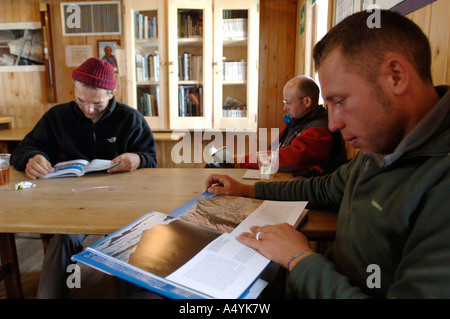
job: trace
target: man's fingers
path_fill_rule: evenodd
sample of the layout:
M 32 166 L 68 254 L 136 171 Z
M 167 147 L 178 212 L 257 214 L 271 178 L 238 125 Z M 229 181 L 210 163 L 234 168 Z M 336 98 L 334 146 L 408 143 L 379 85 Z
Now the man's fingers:
M 256 234 L 258 233 L 243 233 L 236 237 L 236 238 L 238 241 L 247 246 L 256 250 L 258 250 L 260 243 L 258 239 L 256 239 Z

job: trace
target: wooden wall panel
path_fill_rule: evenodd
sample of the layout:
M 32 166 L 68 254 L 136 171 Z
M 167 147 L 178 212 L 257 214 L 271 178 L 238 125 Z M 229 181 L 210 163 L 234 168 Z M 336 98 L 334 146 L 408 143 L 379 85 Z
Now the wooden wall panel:
M 274 127 L 283 128 L 283 123 L 281 117 L 283 107 L 282 100 L 282 90 L 285 82 L 295 75 L 294 69 L 295 59 L 295 46 L 296 12 L 297 0 L 261 0 L 260 4 L 261 22 L 260 84 L 259 107 L 260 116 L 258 122 L 259 127 L 267 128 Z M 44 72 L 15 73 L 0 73 L 0 115 L 13 115 L 16 119 L 16 127 L 32 127 L 39 120 L 43 113 L 55 104 L 47 101 L 45 90 L 45 77 Z M 66 67 L 65 50 L 65 45 L 89 44 L 93 46 L 94 55 L 97 55 L 97 41 L 101 39 L 106 40 L 119 40 L 123 46 L 125 42 L 121 36 L 111 37 L 85 36 L 63 37 L 61 23 L 60 3 L 66 0 L 48 0 L 52 25 L 52 38 L 54 42 L 55 75 L 57 87 L 58 103 L 62 103 L 73 99 L 73 90 L 71 78 L 72 68 Z M 40 21 L 39 4 L 43 0 L 1 0 L 0 5 L 0 22 L 19 22 Z M 172 145 L 168 143 L 167 145 L 158 144 L 160 162 L 169 167 L 173 165 L 169 162 Z M 116 94 L 117 99 L 126 101 L 125 76 L 119 76 Z M 197 167 L 204 164 L 196 164 Z
M 260 107 L 259 127 L 282 127 L 281 115 L 282 111 L 282 89 L 286 81 L 294 76 L 295 52 L 296 8 L 298 3 L 294 0 L 262 0 L 260 4 L 261 20 L 260 89 L 259 103 Z M 65 0 L 48 0 L 53 27 L 52 34 L 54 41 L 55 74 L 57 86 L 58 104 L 72 99 L 73 91 L 71 80 L 71 74 L 74 69 L 65 66 L 65 45 L 89 44 L 94 46 L 94 54 L 97 55 L 97 41 L 101 39 L 117 39 L 124 45 L 124 41 L 121 36 L 111 37 L 86 36 L 62 37 L 60 5 Z M 0 3 L 0 22 L 16 22 L 39 21 L 39 0 L 5 0 Z M 124 86 L 127 80 L 123 77 L 119 77 L 116 97 L 120 100 L 126 100 L 126 92 Z M 4 114 L 4 104 L 1 103 L 0 115 L 12 115 L 22 118 L 26 115 L 21 114 L 19 108 L 14 108 L 14 114 Z M 35 118 L 31 117 L 26 121 L 22 121 L 18 126 L 33 126 L 40 116 Z M 9 82 L 4 73 L 0 78 L 2 86 L 9 86 Z M 45 105 L 43 109 L 47 109 L 54 104 L 48 104 L 44 98 L 38 102 Z M 35 87 L 44 86 L 44 82 L 36 83 Z M 24 83 L 31 83 L 32 74 L 29 79 Z M 21 12 L 20 17 L 13 12 Z M 34 95 L 33 90 L 27 93 Z M 15 87 L 19 84 L 13 82 Z
M 14 118 L 16 127 L 28 127 L 34 125 L 35 123 L 49 107 L 46 102 L 46 98 L 43 94 L 45 79 L 45 72 L 0 72 L 0 116 L 13 116 Z M 0 23 L 29 22 L 40 22 L 39 5 L 39 0 L 2 0 L 0 3 Z
M 429 39 L 431 47 L 432 57 L 432 66 L 431 70 L 433 79 L 435 85 L 450 84 L 450 38 L 449 34 L 450 26 L 450 21 L 448 18 L 448 12 L 450 12 L 450 1 L 446 0 L 437 0 L 430 4 L 406 15 L 410 19 L 420 26 Z M 296 68 L 297 73 L 303 72 L 305 68 L 305 59 L 304 55 L 305 45 L 305 35 L 299 37 L 299 25 L 297 25 Z M 328 26 L 331 27 L 335 24 L 335 16 L 336 0 L 328 0 L 329 10 L 329 21 Z M 347 157 L 352 158 L 357 154 L 358 150 L 347 146 Z M 307 0 L 298 0 L 298 16 L 300 16 L 300 9 Z
M 68 2 L 65 0 L 49 0 L 50 10 L 53 27 L 52 32 L 52 38 L 57 40 L 53 44 L 54 48 L 55 68 L 57 84 L 57 89 L 58 103 L 63 103 L 73 99 L 73 88 L 71 76 L 73 71 L 75 68 L 66 66 L 65 46 L 69 45 L 91 45 L 93 48 L 93 55 L 98 58 L 98 40 L 110 40 L 119 41 L 122 45 L 124 42 L 123 35 L 93 36 L 63 36 L 62 31 L 61 11 L 60 6 L 61 2 Z M 117 85 L 115 94 L 118 101 L 125 101 L 126 96 L 123 94 L 126 92 L 126 88 L 122 84 L 122 79 L 125 75 L 116 74 Z M 76 2 L 83 2 L 90 1 L 92 0 L 82 0 Z
M 52 106 L 46 102 L 47 98 L 42 91 L 46 89 L 42 85 L 45 81 L 45 72 L 0 72 L 0 116 L 13 116 L 14 118 L 16 127 L 31 127 L 36 123 L 45 111 Z
M 261 0 L 260 5 L 260 44 L 259 91 L 258 128 L 283 128 L 284 124 L 282 119 L 283 109 L 283 88 L 286 82 L 295 75 L 295 40 L 297 19 L 296 15 L 297 5 L 297 1 L 285 0 Z
M 448 14 L 450 11 L 450 1 L 444 0 L 438 0 L 418 10 L 407 15 L 407 17 L 419 25 L 430 40 L 432 56 L 432 72 L 433 80 L 435 85 L 450 84 L 450 40 L 449 38 L 450 22 L 448 18 Z
M 45 72 L 0 72 L 0 116 L 14 116 L 16 127 L 33 127 L 47 109 L 56 104 L 47 102 Z M 73 88 L 71 75 L 74 68 L 66 67 L 65 50 L 65 45 L 93 45 L 93 55 L 97 57 L 97 40 L 118 40 L 123 43 L 122 36 L 62 36 L 60 2 L 68 2 L 64 0 L 48 0 L 52 25 L 53 50 L 55 62 L 55 81 L 57 90 L 58 104 L 73 100 Z M 1 0 L 0 5 L 0 23 L 40 22 L 40 16 L 39 3 L 43 0 Z M 117 85 L 115 97 L 120 101 L 125 99 L 125 77 L 116 74 Z
M 304 56 L 304 40 L 298 35 L 299 25 L 297 14 L 306 0 L 260 0 L 260 26 L 259 109 L 258 128 L 284 127 L 281 117 L 283 111 L 282 94 L 284 83 L 297 74 L 303 74 Z M 55 104 L 48 103 L 46 97 L 44 72 L 29 72 L 15 73 L 0 73 L 0 116 L 13 115 L 16 119 L 16 127 L 32 127 L 44 112 Z M 431 4 L 407 16 L 421 26 L 430 39 L 433 53 L 433 73 L 435 84 L 450 84 L 449 58 L 450 44 L 448 31 L 450 28 L 447 14 L 450 10 L 450 0 L 437 0 Z M 123 36 L 62 37 L 60 3 L 67 0 L 48 0 L 53 25 L 52 34 L 54 41 L 58 103 L 71 100 L 73 93 L 71 74 L 73 68 L 65 67 L 65 45 L 88 44 L 93 45 L 94 52 L 97 56 L 97 41 L 101 39 L 105 40 L 116 39 L 124 44 Z M 0 23 L 39 21 L 39 4 L 43 0 L 1 0 L 0 5 Z M 170 144 L 158 147 L 160 162 L 170 167 L 170 156 L 172 145 Z M 126 76 L 117 76 L 118 84 L 116 95 L 119 100 L 126 101 Z M 336 0 L 329 0 L 332 4 Z

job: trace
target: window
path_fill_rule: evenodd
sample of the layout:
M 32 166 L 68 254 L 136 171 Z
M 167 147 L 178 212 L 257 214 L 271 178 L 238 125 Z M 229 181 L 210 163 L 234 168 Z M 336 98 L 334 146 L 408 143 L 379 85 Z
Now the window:
M 314 69 L 314 66 L 312 54 L 313 49 L 315 44 L 327 33 L 328 29 L 328 0 L 306 0 L 306 19 L 305 36 L 306 34 L 305 53 L 304 57 L 305 59 L 305 64 L 304 73 L 314 79 L 318 84 L 319 82 L 317 73 Z M 319 103 L 323 103 L 321 96 Z

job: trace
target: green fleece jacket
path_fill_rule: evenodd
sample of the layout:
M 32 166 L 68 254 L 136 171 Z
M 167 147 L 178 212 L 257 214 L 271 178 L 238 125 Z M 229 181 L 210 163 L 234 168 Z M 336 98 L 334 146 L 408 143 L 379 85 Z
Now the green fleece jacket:
M 326 256 L 318 254 L 309 255 L 298 263 L 289 274 L 289 286 L 298 298 L 450 298 L 450 87 L 436 87 L 441 99 L 433 109 L 397 147 L 392 154 L 385 156 L 359 153 L 351 162 L 341 167 L 330 175 L 309 179 L 284 182 L 256 183 L 255 188 L 256 198 L 283 200 L 308 200 L 310 208 L 335 210 L 339 212 L 336 239 Z

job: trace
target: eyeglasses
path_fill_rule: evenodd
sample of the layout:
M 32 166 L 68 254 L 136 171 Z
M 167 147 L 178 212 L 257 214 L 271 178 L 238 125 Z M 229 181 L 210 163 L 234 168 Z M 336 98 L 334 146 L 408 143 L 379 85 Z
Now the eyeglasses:
M 289 105 L 293 103 L 294 103 L 296 102 L 291 102 L 284 99 L 282 100 L 285 105 Z M 300 101 L 309 96 L 304 96 L 298 99 L 298 101 Z
M 75 95 L 75 100 L 78 106 L 82 108 L 86 108 L 90 106 L 91 105 L 93 106 L 95 110 L 100 111 L 104 109 L 109 103 L 109 99 L 107 100 L 102 101 L 93 103 L 89 102 L 82 101 L 76 96 Z

